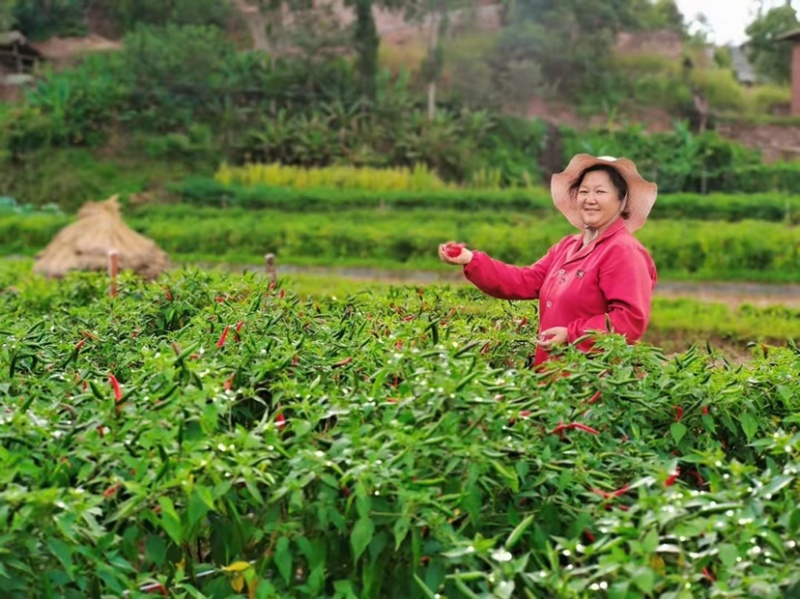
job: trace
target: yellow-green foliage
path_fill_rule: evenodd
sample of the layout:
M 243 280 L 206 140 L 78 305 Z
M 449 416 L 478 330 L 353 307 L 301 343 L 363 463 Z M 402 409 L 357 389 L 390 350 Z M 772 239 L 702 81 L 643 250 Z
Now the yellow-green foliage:
M 712 110 L 743 110 L 746 106 L 745 88 L 736 80 L 735 75 L 731 70 L 716 68 L 694 69 L 692 73 L 692 81 L 706 97 Z
M 747 94 L 751 111 L 756 114 L 772 114 L 780 105 L 788 106 L 791 101 L 791 90 L 789 86 L 765 85 L 760 85 L 752 88 Z
M 225 185 L 236 184 L 246 186 L 266 185 L 302 189 L 328 188 L 337 189 L 351 189 L 375 191 L 422 191 L 444 189 L 449 186 L 424 164 L 416 164 L 413 169 L 402 167 L 385 169 L 338 166 L 315 168 L 306 168 L 276 164 L 249 164 L 239 167 L 233 167 L 223 163 L 215 175 L 215 180 Z

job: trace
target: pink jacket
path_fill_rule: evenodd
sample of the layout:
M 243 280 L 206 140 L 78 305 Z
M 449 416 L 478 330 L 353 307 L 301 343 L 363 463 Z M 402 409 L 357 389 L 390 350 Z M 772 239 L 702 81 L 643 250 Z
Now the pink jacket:
M 582 249 L 582 233 L 568 236 L 549 249 L 546 255 L 530 267 L 516 267 L 493 259 L 481 252 L 474 251 L 472 261 L 463 267 L 466 278 L 488 295 L 502 299 L 540 299 L 540 330 L 563 325 L 568 328 L 568 341 L 572 342 L 590 331 L 606 331 L 608 319 L 614 332 L 624 335 L 630 344 L 641 338 L 649 324 L 652 294 L 657 278 L 656 268 L 648 252 L 625 227 L 622 219 L 613 223 L 597 240 Z M 547 352 L 538 347 L 534 364 L 540 364 L 548 358 Z M 578 346 L 585 351 L 591 348 L 592 340 L 586 340 Z

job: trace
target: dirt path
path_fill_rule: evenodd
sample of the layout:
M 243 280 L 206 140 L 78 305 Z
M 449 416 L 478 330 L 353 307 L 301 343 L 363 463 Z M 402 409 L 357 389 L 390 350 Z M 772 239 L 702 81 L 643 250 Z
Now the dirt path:
M 739 282 L 691 282 L 661 281 L 657 286 L 655 294 L 659 297 L 674 298 L 690 298 L 701 301 L 726 303 L 734 308 L 745 303 L 757 306 L 782 305 L 800 309 L 800 284 L 766 284 Z M 322 268 L 282 265 L 277 268 L 278 276 L 294 274 L 328 276 L 338 276 L 354 280 L 404 284 L 413 283 L 425 284 L 440 283 L 459 284 L 465 281 L 459 270 L 447 271 L 400 271 L 353 267 L 343 268 Z M 244 270 L 263 271 L 263 267 L 248 266 L 239 268 Z

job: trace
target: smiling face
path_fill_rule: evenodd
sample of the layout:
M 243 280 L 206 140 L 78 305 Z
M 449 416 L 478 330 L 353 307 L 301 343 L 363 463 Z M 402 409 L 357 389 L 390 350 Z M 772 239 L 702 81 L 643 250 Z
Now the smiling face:
M 588 227 L 603 230 L 620 216 L 623 207 L 619 191 L 612 181 L 609 173 L 604 170 L 595 170 L 586 173 L 577 190 L 577 205 L 584 223 Z

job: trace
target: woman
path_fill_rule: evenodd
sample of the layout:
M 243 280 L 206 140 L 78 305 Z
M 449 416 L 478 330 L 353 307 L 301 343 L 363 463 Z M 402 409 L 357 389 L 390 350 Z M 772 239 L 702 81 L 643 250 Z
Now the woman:
M 548 351 L 559 345 L 573 342 L 593 331 L 608 331 L 609 323 L 613 332 L 624 335 L 630 344 L 641 338 L 649 323 L 652 293 L 657 279 L 656 268 L 647 250 L 631 234 L 643 225 L 656 199 L 657 186 L 643 179 L 630 160 L 579 154 L 574 157 L 564 171 L 552 177 L 551 190 L 555 205 L 581 233 L 568 236 L 555 245 L 535 264 L 525 267 L 509 265 L 451 242 L 439 246 L 439 257 L 445 263 L 463 265 L 466 278 L 488 295 L 502 299 L 540 299 L 540 329 L 535 365 L 548 359 Z M 592 347 L 593 341 L 590 337 L 577 345 L 584 352 Z

